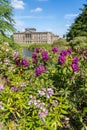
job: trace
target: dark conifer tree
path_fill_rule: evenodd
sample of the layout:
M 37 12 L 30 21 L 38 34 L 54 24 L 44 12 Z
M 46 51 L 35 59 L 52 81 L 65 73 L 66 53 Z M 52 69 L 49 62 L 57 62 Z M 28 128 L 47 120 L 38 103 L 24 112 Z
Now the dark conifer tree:
M 79 15 L 75 20 L 75 21 L 71 26 L 69 30 L 69 31 L 66 36 L 67 38 L 67 40 L 71 40 L 76 37 L 81 36 L 87 36 L 87 4 L 82 5 L 84 6 L 83 9 L 79 9 L 81 10 L 81 14 L 79 14 Z

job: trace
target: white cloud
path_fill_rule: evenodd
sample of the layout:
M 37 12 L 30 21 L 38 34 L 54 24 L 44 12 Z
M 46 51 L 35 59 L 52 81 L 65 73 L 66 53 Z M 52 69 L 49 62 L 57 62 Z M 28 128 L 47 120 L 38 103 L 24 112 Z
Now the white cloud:
M 11 0 L 12 7 L 14 7 L 16 9 L 24 9 L 25 3 L 24 4 L 23 0 Z
M 43 9 L 39 7 L 38 7 L 34 9 L 33 9 L 29 12 L 33 13 L 34 12 L 39 12 L 43 11 Z
M 78 16 L 77 12 L 76 14 L 67 14 L 65 15 L 65 19 L 70 19 Z

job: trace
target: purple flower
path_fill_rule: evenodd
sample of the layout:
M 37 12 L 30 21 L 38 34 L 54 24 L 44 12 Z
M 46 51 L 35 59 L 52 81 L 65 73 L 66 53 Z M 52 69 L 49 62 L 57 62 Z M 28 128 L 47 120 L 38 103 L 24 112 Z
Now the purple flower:
M 45 104 L 46 103 L 40 103 L 42 102 L 38 103 L 38 99 L 37 102 L 36 107 L 40 109 L 41 110 L 42 110 Z
M 13 57 L 14 59 L 18 57 L 19 53 L 20 52 L 15 51 L 13 54 Z
M 26 67 L 30 64 L 29 63 L 26 59 L 22 58 L 21 60 L 21 58 L 17 58 L 16 60 L 15 58 L 15 64 L 18 66 L 22 66 Z
M 52 50 L 55 54 L 56 53 L 58 52 L 58 48 L 57 47 L 53 47 Z
M 58 59 L 59 64 L 64 65 L 65 63 L 65 57 L 63 56 L 59 56 Z
M 14 86 L 15 87 L 11 87 L 12 92 L 13 91 L 17 91 L 18 89 L 18 88 Z
M 22 89 L 19 87 L 13 86 L 15 87 L 11 87 L 12 92 L 13 91 L 18 91 Z
M 22 61 L 22 65 L 25 67 L 27 67 L 29 64 L 29 62 L 25 59 L 23 57 Z
M 67 51 L 66 50 L 62 50 L 60 54 L 62 56 L 67 56 Z
M 8 77 L 6 75 L 5 78 L 6 83 L 8 83 Z
M 38 90 L 38 94 L 42 96 L 46 94 L 46 89 L 44 88 L 40 89 L 42 90 Z
M 25 82 L 21 84 L 20 87 L 25 87 L 26 86 L 26 82 Z
M 67 55 L 70 55 L 72 52 L 72 48 L 69 48 L 67 51 Z
M 35 70 L 35 72 L 37 76 L 41 75 L 41 74 L 46 72 L 46 70 L 43 64 L 40 64 Z
M 4 88 L 3 84 L 0 84 L 0 91 L 4 90 Z
M 73 59 L 72 63 L 76 63 L 76 65 L 79 61 L 78 57 L 76 56 L 74 56 Z
M 41 118 L 46 117 L 48 113 L 48 110 L 46 109 L 42 110 L 44 111 L 39 111 L 38 116 Z
M 16 58 L 18 59 L 15 59 L 15 63 L 17 66 L 21 66 L 21 64 L 22 60 L 20 58 Z
M 34 64 L 37 64 L 38 63 L 38 59 L 35 58 L 33 61 Z
M 47 51 L 45 50 L 41 52 L 43 53 L 41 54 L 42 56 L 43 61 L 45 61 L 49 60 L 49 56 Z
M 32 55 L 32 58 L 36 58 L 37 56 L 36 52 L 35 54 L 34 52 Z
M 38 107 L 41 111 L 45 105 L 45 103 L 41 102 L 41 101 L 36 99 L 36 97 L 31 95 L 30 98 L 30 102 L 29 100 L 28 105 L 32 105 L 32 104 L 36 106 L 37 109 Z
M 48 88 L 46 92 L 46 97 L 49 98 L 54 94 L 54 92 L 52 88 Z
M 77 72 L 79 69 L 78 64 L 74 63 L 73 62 L 71 66 L 74 72 Z
M 31 98 L 29 102 L 28 101 L 28 105 L 34 104 L 35 106 L 37 103 L 36 97 L 31 95 L 31 97 L 29 98 Z
M 35 52 L 38 53 L 39 53 L 41 49 L 39 48 L 35 48 Z
M 45 73 L 46 71 L 46 70 L 43 64 L 41 64 L 40 63 L 39 68 L 41 72 L 41 73 Z
M 37 76 L 41 75 L 41 72 L 39 68 L 38 67 L 35 69 L 35 73 Z

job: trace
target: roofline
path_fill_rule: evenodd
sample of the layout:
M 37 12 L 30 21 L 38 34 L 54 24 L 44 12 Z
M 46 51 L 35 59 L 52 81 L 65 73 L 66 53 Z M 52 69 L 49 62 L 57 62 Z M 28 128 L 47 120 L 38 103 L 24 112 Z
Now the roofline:
M 29 33 L 25 31 L 26 32 L 17 32 L 13 34 L 27 34 Z M 51 33 L 52 35 L 52 32 L 28 32 L 30 33 Z

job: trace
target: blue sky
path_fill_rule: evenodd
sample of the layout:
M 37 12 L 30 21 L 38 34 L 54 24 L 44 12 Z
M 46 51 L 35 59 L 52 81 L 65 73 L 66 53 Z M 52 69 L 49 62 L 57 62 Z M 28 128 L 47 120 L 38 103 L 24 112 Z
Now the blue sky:
M 59 35 L 60 37 L 67 32 L 67 30 L 74 20 L 78 15 L 80 12 L 79 8 L 82 8 L 84 3 L 86 3 L 86 0 L 10 0 L 12 5 L 14 9 L 13 10 L 14 18 L 16 23 L 15 26 L 16 27 L 18 31 L 24 31 L 25 28 L 32 28 L 32 27 L 37 29 L 37 31 L 50 31 L 54 33 L 55 34 Z

